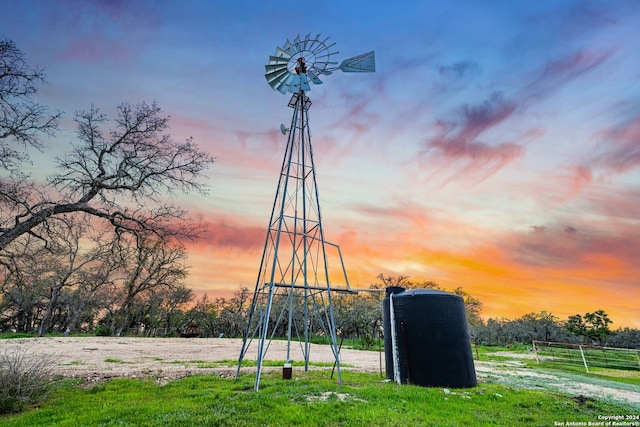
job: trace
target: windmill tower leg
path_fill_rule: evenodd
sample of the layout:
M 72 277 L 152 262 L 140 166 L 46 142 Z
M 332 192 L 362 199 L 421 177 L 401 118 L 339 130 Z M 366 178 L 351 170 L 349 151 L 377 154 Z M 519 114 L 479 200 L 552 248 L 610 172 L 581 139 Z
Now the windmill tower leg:
M 261 261 L 238 365 L 237 377 L 244 357 L 255 338 L 258 342 L 256 379 L 254 389 L 258 391 L 263 362 L 272 339 L 276 336 L 287 336 L 287 363 L 289 362 L 293 330 L 300 336 L 299 324 L 303 323 L 304 339 L 303 355 L 307 371 L 309 363 L 310 348 L 309 341 L 312 333 L 322 334 L 329 340 L 335 360 L 339 383 L 341 383 L 340 362 L 327 259 L 308 120 L 308 112 L 311 102 L 302 90 L 293 95 L 289 104 L 293 111 L 286 149 L 271 215 Z M 304 314 L 300 320 L 293 309 L 302 303 Z

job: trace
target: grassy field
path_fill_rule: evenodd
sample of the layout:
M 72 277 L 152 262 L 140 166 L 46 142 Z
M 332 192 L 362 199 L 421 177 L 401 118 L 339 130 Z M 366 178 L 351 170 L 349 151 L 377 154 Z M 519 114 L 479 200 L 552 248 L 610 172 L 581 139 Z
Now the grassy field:
M 316 370 L 306 373 L 299 369 L 294 371 L 294 380 L 282 381 L 280 370 L 263 374 L 260 393 L 253 392 L 254 375 L 246 374 L 237 379 L 206 375 L 190 377 L 160 386 L 152 379 L 119 379 L 88 387 L 77 381 L 59 382 L 44 403 L 19 414 L 0 417 L 0 425 L 5 426 L 285 426 L 292 425 L 331 426 L 555 426 L 570 422 L 599 422 L 598 415 L 637 415 L 638 411 L 628 406 L 611 404 L 587 398 L 546 391 L 520 389 L 500 384 L 482 383 L 476 388 L 453 390 L 412 386 L 399 386 L 382 379 L 379 374 L 344 372 L 342 386 L 330 379 L 330 369 Z
M 640 372 L 636 371 L 597 368 L 586 374 L 580 367 L 553 363 L 538 364 L 530 355 L 529 346 L 479 347 L 474 353 L 484 365 L 476 368 L 491 369 L 492 375 L 483 374 L 478 387 L 463 389 L 427 388 L 407 385 L 399 386 L 381 378 L 380 373 L 352 372 L 344 365 L 342 386 L 330 378 L 331 364 L 315 363 L 311 372 L 305 373 L 300 363 L 294 364 L 294 379 L 281 380 L 282 361 L 266 361 L 259 392 L 253 392 L 255 375 L 245 373 L 238 379 L 222 378 L 217 375 L 199 375 L 160 384 L 154 378 L 138 379 L 119 379 L 89 384 L 79 380 L 62 380 L 54 383 L 46 400 L 18 414 L 0 416 L 0 426 L 287 426 L 292 425 L 315 426 L 534 426 L 597 425 L 606 416 L 620 416 L 631 425 L 640 425 L 640 403 L 617 403 L 605 398 L 586 397 L 578 390 L 569 390 L 565 387 L 534 389 L 544 382 L 546 374 L 553 374 L 555 383 L 558 378 L 580 384 L 599 385 L 640 393 Z M 236 360 L 220 360 L 215 362 L 201 361 L 203 368 L 235 368 Z M 113 357 L 107 361 L 114 364 L 125 363 Z M 520 367 L 514 374 L 507 374 L 515 365 Z

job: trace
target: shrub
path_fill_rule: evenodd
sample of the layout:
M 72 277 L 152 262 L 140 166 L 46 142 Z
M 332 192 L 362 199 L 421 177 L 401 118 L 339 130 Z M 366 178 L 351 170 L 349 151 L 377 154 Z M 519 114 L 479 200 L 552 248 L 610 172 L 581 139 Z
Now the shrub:
M 18 412 L 23 409 L 25 405 L 37 403 L 42 398 L 46 395 L 51 376 L 51 368 L 52 364 L 50 358 L 45 356 L 36 356 L 26 357 L 25 352 L 21 351 L 10 353 L 6 351 L 0 355 L 0 414 L 4 414 L 12 412 Z
M 112 331 L 110 327 L 106 325 L 100 325 L 94 329 L 94 334 L 97 336 L 110 336 L 112 335 Z
M 376 350 L 379 348 L 380 342 L 374 338 L 368 335 L 365 335 L 360 338 L 360 343 L 362 347 L 363 350 Z

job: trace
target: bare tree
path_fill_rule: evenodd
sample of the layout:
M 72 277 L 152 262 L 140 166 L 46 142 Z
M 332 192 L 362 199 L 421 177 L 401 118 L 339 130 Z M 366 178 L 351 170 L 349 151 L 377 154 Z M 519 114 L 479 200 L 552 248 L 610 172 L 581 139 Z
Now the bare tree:
M 470 326 L 481 324 L 482 320 L 480 314 L 482 310 L 483 304 L 478 298 L 474 297 L 467 292 L 461 287 L 458 287 L 453 290 L 453 293 L 463 298 L 464 303 L 466 312 L 467 321 Z
M 161 295 L 161 289 L 176 289 L 175 296 L 190 297 L 189 292 L 176 292 L 187 270 L 182 264 L 185 255 L 181 238 L 195 238 L 202 229 L 189 223 L 185 211 L 169 200 L 178 193 L 207 193 L 204 172 L 215 160 L 189 138 L 177 143 L 169 134 L 168 118 L 155 103 L 121 104 L 111 119 L 94 107 L 87 111 L 76 112 L 77 138 L 67 153 L 55 158 L 57 170 L 43 182 L 33 180 L 22 172 L 21 164 L 29 160 L 28 149 L 45 150 L 41 138 L 56 131 L 60 113 L 53 114 L 33 100 L 44 80 L 43 70 L 28 65 L 22 52 L 10 40 L 0 40 L 0 267 L 0 290 L 4 296 L 0 309 L 10 314 L 19 329 L 32 329 L 40 319 L 40 335 L 55 325 L 70 332 L 86 314 L 95 311 L 108 311 L 113 318 L 120 316 L 118 332 L 127 326 L 135 300 L 141 296 Z M 88 247 L 83 224 L 90 224 L 91 229 L 114 233 L 102 242 L 100 237 Z M 120 300 L 114 300 L 116 292 L 104 293 L 106 289 L 122 291 Z
M 118 337 L 130 324 L 132 310 L 138 297 L 151 292 L 163 289 L 174 289 L 181 285 L 187 273 L 186 266 L 182 265 L 186 257 L 185 248 L 177 242 L 149 235 L 142 239 L 121 239 L 119 249 L 114 255 L 118 257 L 120 274 L 122 278 L 120 282 L 120 303 L 116 313 L 115 333 Z
M 182 143 L 176 143 L 165 132 L 168 128 L 168 117 L 162 116 L 160 108 L 155 104 L 142 103 L 135 106 L 124 104 L 118 106 L 114 129 L 105 134 L 102 127 L 109 119 L 95 108 L 76 114 L 80 144 L 73 145 L 72 152 L 57 159 L 59 172 L 50 177 L 50 184 L 59 194 L 58 199 L 18 200 L 5 199 L 11 206 L 13 217 L 0 219 L 0 249 L 25 233 L 41 234 L 45 232 L 50 218 L 69 213 L 84 213 L 109 222 L 117 232 L 154 233 L 160 237 L 173 236 L 194 237 L 198 232 L 184 222 L 185 211 L 177 206 L 165 203 L 166 196 L 178 190 L 185 192 L 196 191 L 206 195 L 207 186 L 199 181 L 204 171 L 214 160 L 210 155 L 200 149 L 189 139 Z
M 244 286 L 236 291 L 231 299 L 222 298 L 216 298 L 214 305 L 217 313 L 217 319 L 216 326 L 219 332 L 228 337 L 237 337 L 241 336 L 245 329 L 248 316 L 251 295 L 248 288 Z
M 41 261 L 49 262 L 51 274 L 48 282 L 50 293 L 45 312 L 39 327 L 39 336 L 42 336 L 50 330 L 54 310 L 58 309 L 58 302 L 64 288 L 77 288 L 87 276 L 86 271 L 96 269 L 100 271 L 105 269 L 98 264 L 103 263 L 109 265 L 108 255 L 111 250 L 111 245 L 103 240 L 107 236 L 105 232 L 94 233 L 92 236 L 88 231 L 91 225 L 87 222 L 78 221 L 78 216 L 72 216 L 66 219 L 60 229 L 48 234 L 56 236 L 54 244 L 48 244 L 50 250 L 45 253 Z M 105 283 L 103 278 L 101 282 L 89 285 L 94 288 Z M 94 241 L 93 247 L 88 245 L 86 241 Z M 93 275 L 96 280 L 102 277 Z
M 39 149 L 43 149 L 38 136 L 45 134 L 51 134 L 57 129 L 57 123 L 60 113 L 49 114 L 47 108 L 40 105 L 33 98 L 39 88 L 45 81 L 45 76 L 43 70 L 29 67 L 23 55 L 12 40 L 2 39 L 0 43 L 0 164 L 5 170 L 18 173 L 20 164 L 28 159 L 27 153 L 19 148 L 33 147 Z
M 6 326 L 19 332 L 31 332 L 41 317 L 44 306 L 43 302 L 47 293 L 47 282 L 50 275 L 49 264 L 41 261 L 50 253 L 44 250 L 39 243 L 29 236 L 25 239 L 21 239 L 20 244 L 13 246 L 11 251 L 5 251 L 0 258 L 3 265 L 2 274 L 2 298 L 0 302 L 0 317 Z
M 210 301 L 206 293 L 204 294 L 186 314 L 183 326 L 187 331 L 189 327 L 198 327 L 202 337 L 214 337 L 217 329 L 217 317 L 216 304 Z
M 45 83 L 43 70 L 28 65 L 23 54 L 11 40 L 3 39 L 0 42 L 0 233 L 2 228 L 9 225 L 14 217 L 27 209 L 31 202 L 41 197 L 40 190 L 29 180 L 22 167 L 29 159 L 28 148 L 43 150 L 40 136 L 53 135 L 57 127 L 60 113 L 50 114 L 47 108 L 34 101 L 39 87 Z
M 111 306 L 117 290 L 116 285 L 113 280 L 113 276 L 117 270 L 118 266 L 110 261 L 110 257 L 105 257 L 90 268 L 84 269 L 78 272 L 77 285 L 70 294 L 70 318 L 65 328 L 64 336 L 67 336 L 74 330 L 78 328 L 82 318 L 92 318 L 94 312 L 102 310 L 108 310 Z M 89 327 L 94 326 L 89 323 Z
M 180 320 L 184 317 L 184 309 L 194 298 L 194 293 L 192 289 L 188 288 L 182 284 L 177 284 L 171 289 L 161 292 L 162 298 L 157 308 L 158 312 L 157 321 L 160 324 L 165 323 L 167 333 L 171 333 L 178 330 Z M 155 321 L 150 315 L 152 322 Z

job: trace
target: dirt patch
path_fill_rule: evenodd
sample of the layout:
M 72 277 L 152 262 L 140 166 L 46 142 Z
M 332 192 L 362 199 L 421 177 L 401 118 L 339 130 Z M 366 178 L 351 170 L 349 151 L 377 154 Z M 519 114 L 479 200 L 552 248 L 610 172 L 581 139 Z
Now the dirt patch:
M 154 377 L 162 383 L 174 379 L 197 374 L 215 373 L 222 376 L 235 376 L 237 360 L 241 351 L 242 339 L 210 338 L 147 338 L 93 337 L 46 337 L 0 340 L 0 352 L 14 352 L 21 351 L 34 357 L 45 356 L 54 361 L 53 371 L 57 375 L 69 378 L 81 378 L 91 382 L 124 377 L 133 378 Z M 361 371 L 378 372 L 380 368 L 381 354 L 377 352 L 342 349 L 340 359 L 344 369 L 353 369 Z M 334 363 L 334 357 L 329 346 L 311 344 L 310 353 L 310 362 L 327 363 Z M 285 360 L 287 345 L 286 341 L 272 341 L 267 353 L 267 360 Z M 303 361 L 302 350 L 299 343 L 291 343 L 291 360 L 296 361 Z M 245 360 L 255 360 L 257 352 L 257 343 L 253 342 L 245 356 Z M 241 372 L 252 372 L 254 368 L 243 368 Z M 264 369 L 282 369 L 265 367 Z
M 594 399 L 589 397 L 586 397 L 582 395 L 579 395 L 572 398 L 572 400 L 576 402 L 578 405 L 582 406 L 590 402 L 594 402 Z

